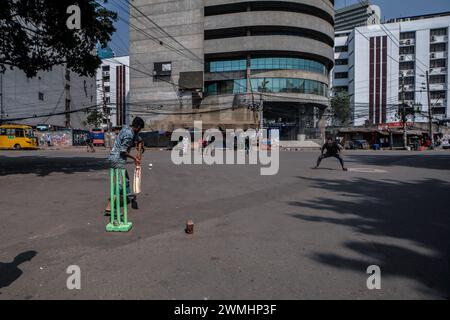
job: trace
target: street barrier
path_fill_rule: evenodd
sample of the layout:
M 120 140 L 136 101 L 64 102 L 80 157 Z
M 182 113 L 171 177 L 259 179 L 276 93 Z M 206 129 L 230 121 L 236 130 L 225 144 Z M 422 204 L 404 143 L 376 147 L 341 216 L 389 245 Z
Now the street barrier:
M 106 227 L 106 232 L 128 232 L 131 230 L 133 223 L 128 221 L 127 200 L 126 173 L 125 169 L 116 169 L 110 168 L 110 194 L 111 212 L 110 223 Z M 122 188 L 123 210 L 123 216 L 121 216 L 121 202 L 120 185 L 120 181 L 119 177 L 121 177 L 122 184 Z

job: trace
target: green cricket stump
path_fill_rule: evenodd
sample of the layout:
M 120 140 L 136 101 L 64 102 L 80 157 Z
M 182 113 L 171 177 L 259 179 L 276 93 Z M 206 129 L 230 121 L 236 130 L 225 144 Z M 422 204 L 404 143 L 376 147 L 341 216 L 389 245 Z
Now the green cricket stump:
M 110 196 L 111 212 L 110 223 L 106 227 L 106 232 L 128 232 L 132 229 L 133 223 L 128 221 L 127 200 L 127 193 L 125 173 L 125 169 L 114 169 L 110 168 Z M 120 191 L 120 184 L 119 173 L 122 180 L 123 206 L 123 216 L 121 216 L 121 207 L 120 200 L 121 196 Z

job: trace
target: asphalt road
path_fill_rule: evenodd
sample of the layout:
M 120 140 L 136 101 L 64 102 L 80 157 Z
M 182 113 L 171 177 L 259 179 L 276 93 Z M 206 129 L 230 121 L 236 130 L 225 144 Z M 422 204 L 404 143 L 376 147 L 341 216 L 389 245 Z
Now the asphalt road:
M 170 153 L 166 151 L 150 151 L 145 154 L 144 163 L 143 192 L 139 198 L 140 210 L 129 212 L 135 228 L 128 234 L 109 234 L 104 231 L 108 220 L 102 213 L 108 194 L 108 175 L 105 150 L 90 155 L 82 149 L 67 151 L 0 152 L 0 299 L 212 299 L 448 299 L 450 295 L 450 152 L 419 153 L 405 152 L 347 152 L 345 156 L 350 172 L 342 172 L 336 159 L 324 160 L 321 170 L 312 170 L 318 152 L 281 152 L 280 174 L 273 176 L 260 176 L 258 166 L 174 166 L 170 160 Z M 81 267 L 81 290 L 68 290 L 66 270 L 71 264 Z M 381 290 L 367 290 L 367 267 L 377 264 L 381 269 Z M 185 223 L 189 218 L 195 221 L 195 235 L 189 236 L 184 233 Z M 153 163 L 153 170 L 148 170 L 147 163 Z

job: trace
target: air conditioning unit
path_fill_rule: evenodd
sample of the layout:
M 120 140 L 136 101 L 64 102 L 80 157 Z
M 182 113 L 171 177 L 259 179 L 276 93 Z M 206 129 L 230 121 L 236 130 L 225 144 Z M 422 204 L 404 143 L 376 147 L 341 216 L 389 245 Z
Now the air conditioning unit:
M 436 37 L 434 36 L 431 37 L 431 42 L 436 42 Z
M 401 40 L 400 43 L 400 45 L 405 45 L 405 40 Z
M 430 56 L 431 59 L 435 59 L 436 55 L 435 53 L 431 53 Z
M 400 56 L 400 61 L 405 61 L 405 56 Z
M 406 43 L 406 45 L 410 45 L 411 44 L 411 40 L 407 40 Z

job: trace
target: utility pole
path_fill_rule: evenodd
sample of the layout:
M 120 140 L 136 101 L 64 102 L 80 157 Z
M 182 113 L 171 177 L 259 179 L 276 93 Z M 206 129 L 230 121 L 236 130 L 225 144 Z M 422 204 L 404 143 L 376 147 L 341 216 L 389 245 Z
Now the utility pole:
M 108 107 L 107 97 L 106 96 L 105 83 L 103 75 L 102 76 L 102 85 L 103 105 L 103 114 L 106 115 L 107 119 L 107 124 L 108 146 L 110 150 L 112 148 L 111 131 L 111 119 L 110 121 L 111 116 L 110 111 Z M 116 111 L 116 116 L 118 116 L 117 112 Z
M 406 112 L 405 93 L 405 87 L 404 74 L 402 74 L 402 89 L 402 113 L 401 115 L 403 127 L 403 142 L 404 148 L 406 151 L 407 147 L 407 119 Z
M 3 74 L 0 74 L 0 125 L 4 118 L 4 110 L 3 99 Z
M 434 143 L 435 145 L 433 130 L 433 121 L 432 117 L 433 113 L 433 107 L 431 103 L 430 87 L 429 72 L 430 71 L 426 71 L 426 82 L 427 86 L 428 104 L 428 115 L 429 121 L 428 119 L 429 125 L 429 132 L 431 144 L 431 149 L 434 149 Z

